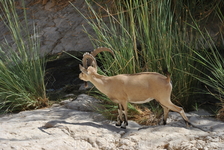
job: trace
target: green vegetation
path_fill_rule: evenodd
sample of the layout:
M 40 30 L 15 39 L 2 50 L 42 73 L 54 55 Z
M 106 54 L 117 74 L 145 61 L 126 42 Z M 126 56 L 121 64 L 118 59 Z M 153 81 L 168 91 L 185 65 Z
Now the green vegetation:
M 200 87 L 200 81 L 216 89 L 220 94 L 220 89 L 223 89 L 223 72 L 220 72 L 220 68 L 223 68 L 223 64 L 221 56 L 216 56 L 217 50 L 212 53 L 208 52 L 208 47 L 201 47 L 201 38 L 207 39 L 202 32 L 204 31 L 203 27 L 199 28 L 200 24 L 206 23 L 206 20 L 210 17 L 217 16 L 216 11 L 223 5 L 221 1 L 212 2 L 196 1 L 172 1 L 154 0 L 150 1 L 144 0 L 139 1 L 135 0 L 121 1 L 117 0 L 112 4 L 108 8 L 97 3 L 95 3 L 99 6 L 100 10 L 94 9 L 91 3 L 86 2 L 90 11 L 90 15 L 83 15 L 92 27 L 95 32 L 95 35 L 89 35 L 92 42 L 95 47 L 104 46 L 112 49 L 115 53 L 115 58 L 112 57 L 107 53 L 100 55 L 98 59 L 102 64 L 100 73 L 108 76 L 125 73 L 133 73 L 147 71 L 155 71 L 163 74 L 167 71 L 172 73 L 172 82 L 173 86 L 172 101 L 186 110 L 193 110 L 195 105 L 195 100 L 194 96 L 198 94 L 198 90 Z M 212 67 L 217 67 L 217 64 L 209 66 L 210 70 L 216 70 L 213 76 L 218 75 L 211 80 L 210 75 L 204 73 L 208 68 L 208 66 L 204 66 L 204 63 L 197 63 L 202 62 L 206 52 L 211 56 L 211 60 L 215 59 L 220 62 L 217 69 Z M 208 45 L 213 47 L 213 51 L 215 45 L 205 40 L 204 45 Z M 212 82 L 213 86 L 209 83 L 207 82 L 206 77 Z M 151 109 L 154 110 L 155 105 L 151 105 Z M 199 78 L 204 74 L 206 78 Z M 217 86 L 221 80 L 221 85 Z M 110 109 L 113 111 L 114 107 Z
M 217 48 L 217 47 L 211 37 L 208 33 L 202 34 L 204 33 L 201 33 L 203 42 L 204 41 L 206 41 L 206 45 L 205 43 L 201 44 L 201 46 L 202 52 L 192 50 L 197 56 L 197 58 L 194 58 L 196 62 L 200 64 L 204 69 L 204 71 L 203 71 L 199 68 L 194 67 L 196 66 L 190 66 L 193 68 L 198 71 L 198 72 L 202 75 L 198 76 L 194 74 L 191 76 L 193 76 L 198 80 L 203 83 L 207 86 L 207 92 L 203 90 L 203 94 L 207 94 L 206 93 L 210 94 L 220 101 L 220 105 L 224 106 L 224 60 Z
M 86 1 L 90 13 L 86 16 L 82 14 L 86 19 L 94 31 L 94 35 L 87 33 L 95 47 L 102 46 L 107 47 L 113 50 L 115 54 L 115 58 L 109 53 L 100 54 L 97 59 L 102 64 L 99 70 L 100 73 L 108 76 L 126 73 L 134 73 L 148 71 L 158 72 L 164 75 L 168 70 L 172 75 L 173 90 L 171 100 L 188 111 L 194 109 L 200 109 L 201 101 L 194 98 L 201 94 L 209 94 L 213 96 L 224 106 L 224 68 L 224 60 L 218 49 L 223 49 L 222 39 L 222 30 L 216 35 L 220 35 L 220 41 L 217 40 L 214 42 L 213 38 L 205 28 L 207 21 L 213 18 L 222 22 L 224 17 L 220 8 L 224 6 L 222 0 L 211 1 L 185 0 L 186 1 L 162 0 L 132 0 L 122 1 L 118 0 L 110 1 L 110 8 L 102 0 L 99 4 L 94 1 Z M 24 8 L 24 20 L 18 17 L 13 1 L 0 0 L 1 8 L 4 13 L 0 18 L 8 28 L 13 42 L 6 41 L 0 44 L 0 108 L 1 112 L 12 112 L 30 109 L 40 108 L 48 105 L 49 102 L 46 95 L 44 79 L 45 71 L 45 59 L 40 56 L 40 43 L 37 30 L 35 26 L 28 26 L 26 11 Z M 136 120 L 140 123 L 149 124 L 156 124 L 154 121 L 162 115 L 162 109 L 155 101 L 150 103 L 138 106 L 129 104 L 129 118 Z M 103 107 L 106 109 L 98 110 L 106 115 L 113 113 L 117 115 L 117 108 L 114 104 L 98 91 L 94 89 L 90 92 L 96 97 L 104 100 Z M 63 4 L 67 5 L 68 1 L 55 1 L 55 5 L 60 6 Z M 35 2 L 45 4 L 50 1 L 44 0 Z M 97 4 L 99 9 L 93 8 L 93 3 Z M 109 115 L 108 117 L 113 118 L 117 117 Z M 27 23 L 22 25 L 21 21 Z M 205 89 L 202 93 L 200 89 Z
M 6 41 L 0 45 L 0 109 L 1 113 L 6 112 L 12 112 L 30 109 L 34 109 L 43 107 L 48 105 L 48 100 L 45 93 L 45 86 L 44 82 L 45 66 L 45 59 L 40 57 L 40 42 L 38 38 L 37 29 L 32 25 L 33 33 L 29 33 L 29 30 L 25 8 L 24 11 L 24 21 L 27 25 L 22 24 L 17 14 L 13 0 L 1 0 L 2 12 L 5 12 L 1 17 L 1 19 L 5 24 L 8 27 L 12 40 L 15 44 L 11 44 Z

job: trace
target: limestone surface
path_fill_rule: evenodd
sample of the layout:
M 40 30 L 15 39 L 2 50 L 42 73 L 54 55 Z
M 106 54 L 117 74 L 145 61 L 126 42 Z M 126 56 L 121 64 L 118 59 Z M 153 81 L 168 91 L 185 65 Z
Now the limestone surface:
M 61 105 L 54 105 L 50 108 L 41 109 L 30 111 L 25 111 L 15 114 L 8 114 L 0 117 L 0 149 L 3 150 L 55 150 L 104 150 L 147 150 L 145 149 L 162 150 L 166 149 L 173 150 L 211 150 L 215 149 L 220 150 L 224 149 L 224 123 L 208 116 L 207 112 L 202 110 L 186 114 L 190 120 L 197 128 L 194 127 L 186 128 L 185 123 L 178 113 L 170 112 L 167 125 L 149 126 L 141 126 L 135 122 L 130 120 L 127 129 L 122 129 L 114 125 L 114 121 L 105 119 L 102 115 L 88 109 L 87 104 L 96 107 L 98 106 L 93 104 L 98 102 L 98 100 L 83 94 L 74 100 L 67 100 Z M 75 102 L 78 102 L 80 107 L 74 107 Z

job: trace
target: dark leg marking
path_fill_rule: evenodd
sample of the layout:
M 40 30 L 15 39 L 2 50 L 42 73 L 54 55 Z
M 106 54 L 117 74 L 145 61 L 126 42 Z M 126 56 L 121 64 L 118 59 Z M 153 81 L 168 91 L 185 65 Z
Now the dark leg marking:
M 123 117 L 122 112 L 123 114 L 122 109 L 122 108 L 121 104 L 118 104 L 118 113 L 116 126 L 121 126 L 123 122 Z
M 121 104 L 122 109 L 122 113 L 123 119 L 124 121 L 122 126 L 120 127 L 126 129 L 127 124 L 128 126 L 127 113 L 127 103 L 126 103 L 122 105 Z

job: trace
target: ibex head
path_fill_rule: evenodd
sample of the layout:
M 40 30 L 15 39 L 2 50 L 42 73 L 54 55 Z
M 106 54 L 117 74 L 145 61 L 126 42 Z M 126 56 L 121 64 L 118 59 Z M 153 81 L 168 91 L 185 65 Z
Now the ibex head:
M 93 73 L 97 73 L 97 63 L 95 57 L 97 54 L 103 51 L 107 51 L 111 53 L 114 57 L 114 55 L 113 51 L 108 48 L 100 47 L 102 48 L 98 48 L 93 51 L 94 52 L 88 53 L 84 53 L 82 61 L 82 65 L 79 65 L 80 70 L 81 72 L 79 76 L 80 79 L 85 81 L 89 81 L 88 79 L 88 75 L 92 74 Z M 85 85 L 87 86 L 86 82 Z
M 88 76 L 94 72 L 95 74 L 97 71 L 97 64 L 96 60 L 92 55 L 88 53 L 84 53 L 82 61 L 83 65 L 84 66 L 80 65 L 79 66 L 81 72 L 79 76 L 80 79 L 85 81 L 89 81 Z M 87 66 L 88 61 L 89 62 L 91 62 L 90 66 Z

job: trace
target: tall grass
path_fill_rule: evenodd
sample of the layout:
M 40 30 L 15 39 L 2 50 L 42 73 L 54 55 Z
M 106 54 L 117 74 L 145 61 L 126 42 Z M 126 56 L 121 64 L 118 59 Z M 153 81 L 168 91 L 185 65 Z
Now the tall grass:
M 195 0 L 191 1 L 153 0 L 149 1 L 145 0 L 137 0 L 119 1 L 114 1 L 116 5 L 110 5 L 108 8 L 96 3 L 102 11 L 96 11 L 95 7 L 93 8 L 91 4 L 86 1 L 90 11 L 89 15 L 83 15 L 95 32 L 92 36 L 86 31 L 95 47 L 104 46 L 112 49 L 115 54 L 115 59 L 107 53 L 100 55 L 98 60 L 102 63 L 100 73 L 108 76 L 126 73 L 133 73 L 147 71 L 155 71 L 163 74 L 167 71 L 172 74 L 172 81 L 173 89 L 171 98 L 173 102 L 182 107 L 187 111 L 192 110 L 197 103 L 199 95 L 200 81 L 218 90 L 216 96 L 220 97 L 220 88 L 223 82 L 219 83 L 223 78 L 220 67 L 223 62 L 220 62 L 220 55 L 217 55 L 217 50 L 214 51 L 214 43 L 206 42 L 206 39 L 211 38 L 209 34 L 202 34 L 203 28 L 200 26 L 206 23 L 207 19 L 218 15 L 214 12 L 221 6 L 223 6 L 222 1 L 210 2 L 199 1 Z M 104 99 L 106 103 L 105 107 L 109 109 L 106 113 L 116 111 L 116 109 L 108 99 L 101 95 L 102 99 Z M 158 115 L 162 112 L 155 103 L 150 102 L 148 105 L 152 111 Z M 212 52 L 205 53 L 205 45 L 209 45 L 213 48 Z M 212 61 L 215 57 L 219 62 L 210 62 L 206 59 L 209 55 Z M 215 73 L 211 76 L 203 72 L 208 72 L 208 69 Z M 202 37 L 204 40 L 204 45 L 200 46 Z M 100 92 L 95 92 L 95 95 L 99 96 Z M 133 106 L 129 104 L 129 110 L 131 107 L 133 112 Z M 143 118 L 140 113 L 138 119 Z M 203 74 L 205 78 L 200 78 Z M 203 62 L 203 59 L 208 62 Z M 138 122 L 142 122 L 140 119 Z M 213 69 L 218 67 L 218 69 Z
M 18 14 L 13 0 L 0 0 L 1 5 L 3 13 L 1 17 L 2 20 L 8 28 L 11 38 L 13 45 L 6 40 L 0 44 L 0 112 L 10 112 L 39 108 L 48 105 L 48 100 L 46 97 L 44 80 L 45 68 L 44 64 L 45 62 L 44 58 L 40 56 L 40 42 L 38 38 L 38 33 L 36 27 L 31 25 L 31 28 L 28 24 L 26 13 L 26 11 L 24 8 L 23 13 L 24 17 L 22 22 Z M 31 34 L 29 31 L 31 29 L 34 31 Z M 21 2 L 24 7 L 24 1 L 22 0 Z
M 197 53 L 199 52 L 194 51 L 198 57 L 197 57 L 196 61 L 202 65 L 205 69 L 206 70 L 202 71 L 198 68 L 196 68 L 193 66 L 191 66 L 197 70 L 197 71 L 201 73 L 201 76 L 193 75 L 193 76 L 201 82 L 208 86 L 208 90 L 211 95 L 212 95 L 221 102 L 221 103 L 224 107 L 224 59 L 220 54 L 216 46 L 212 40 L 213 39 L 209 39 L 210 43 L 209 44 L 209 48 L 207 47 L 203 49 L 204 56 L 202 53 Z
M 182 10 L 181 13 L 177 13 L 177 7 L 174 11 L 172 1 L 154 0 L 150 1 L 144 0 L 139 1 L 137 0 L 131 0 L 127 1 L 117 1 L 113 11 L 108 11 L 111 10 L 100 6 L 103 11 L 102 14 L 100 12 L 96 12 L 92 6 L 86 1 L 93 16 L 84 16 L 87 20 L 95 32 L 95 35 L 89 35 L 95 47 L 100 46 L 110 47 L 115 53 L 115 59 L 108 54 L 100 55 L 99 59 L 103 66 L 101 67 L 102 71 L 101 73 L 108 75 L 113 75 L 125 73 L 134 73 L 148 71 L 158 72 L 164 74 L 166 70 L 172 74 L 173 93 L 172 98 L 175 103 L 182 106 L 186 109 L 190 109 L 193 101 L 191 95 L 198 82 L 191 76 L 185 73 L 186 71 L 190 72 L 194 72 L 193 68 L 189 67 L 189 64 L 195 65 L 195 61 L 190 58 L 195 55 L 191 50 L 195 45 L 195 35 L 193 39 L 193 31 L 188 27 L 186 21 L 188 16 L 186 9 Z M 184 3 L 181 8 L 185 8 Z M 106 15 L 108 18 L 101 17 Z M 181 18 L 183 15 L 185 19 Z
M 223 49 L 223 45 L 218 45 L 210 35 L 208 31 L 206 30 L 203 31 L 199 29 L 200 27 L 196 24 L 194 24 L 194 28 L 198 31 L 200 31 L 201 38 L 198 44 L 198 46 L 200 49 L 200 51 L 192 50 L 196 55 L 193 59 L 198 63 L 205 69 L 203 70 L 199 69 L 201 68 L 197 68 L 194 66 L 190 66 L 193 68 L 202 75 L 198 76 L 198 74 L 192 74 L 193 78 L 194 77 L 201 82 L 207 87 L 207 92 L 203 92 L 205 95 L 206 93 L 210 94 L 220 101 L 220 105 L 224 107 L 224 58 L 220 53 L 218 48 Z M 221 11 L 219 11 L 219 15 L 222 23 L 224 18 Z M 220 34 L 221 41 L 223 42 L 224 40 L 223 36 L 224 35 Z

